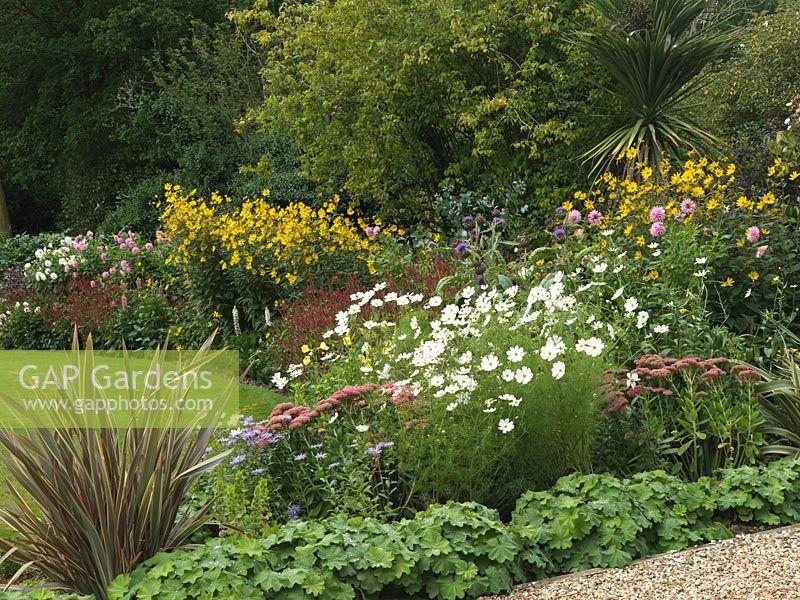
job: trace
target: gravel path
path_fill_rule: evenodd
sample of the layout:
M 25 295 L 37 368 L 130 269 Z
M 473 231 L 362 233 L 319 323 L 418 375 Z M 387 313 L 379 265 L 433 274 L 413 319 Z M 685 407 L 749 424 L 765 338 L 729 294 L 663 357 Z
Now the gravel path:
M 800 525 L 786 528 L 745 535 L 684 551 L 641 560 L 621 569 L 600 569 L 524 585 L 517 588 L 508 596 L 496 597 L 511 600 L 726 600 L 800 600 Z

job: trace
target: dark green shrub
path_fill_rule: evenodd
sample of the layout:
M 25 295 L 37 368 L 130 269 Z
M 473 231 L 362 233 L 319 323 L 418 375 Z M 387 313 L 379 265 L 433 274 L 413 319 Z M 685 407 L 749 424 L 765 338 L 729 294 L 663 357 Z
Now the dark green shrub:
M 46 322 L 36 307 L 22 304 L 0 312 L 0 349 L 10 349 L 46 350 L 65 349 L 69 347 L 72 339 L 72 327 L 67 321 L 59 321 L 51 324 Z
M 124 305 L 114 311 L 110 321 L 101 325 L 100 334 L 103 346 L 110 349 L 120 349 L 123 343 L 130 349 L 152 349 L 164 343 L 170 328 L 178 319 L 178 314 L 168 298 L 159 290 L 149 291 L 145 290 L 139 291 L 133 290 L 126 298 Z
M 443 185 L 489 192 L 517 180 L 525 180 L 540 203 L 579 168 L 571 159 L 578 153 L 571 145 L 586 125 L 589 90 L 582 73 L 586 58 L 564 40 L 564 33 L 586 21 L 579 2 L 546 3 L 535 0 L 484 2 L 426 0 L 413 5 L 395 0 L 375 4 L 361 0 L 322 1 L 285 4 L 279 13 L 265 5 L 235 14 L 238 23 L 249 27 L 256 21 L 256 40 L 264 46 L 265 103 L 251 114 L 258 125 L 268 131 L 287 131 L 301 147 L 305 166 L 329 192 L 341 190 L 419 222 L 430 213 L 434 193 Z
M 782 0 L 774 13 L 757 15 L 740 31 L 738 55 L 722 64 L 722 68 L 710 77 L 703 89 L 703 94 L 706 100 L 702 110 L 705 119 L 723 135 L 731 147 L 731 155 L 740 167 L 739 175 L 745 185 L 762 180 L 766 168 L 772 161 L 765 144 L 765 138 L 784 128 L 784 122 L 791 112 L 787 105 L 800 91 L 796 85 L 800 77 L 800 12 L 794 0 Z
M 32 260 L 37 249 L 44 247 L 51 243 L 57 245 L 62 238 L 63 240 L 63 235 L 47 233 L 33 236 L 25 234 L 11 237 L 4 237 L 0 236 L 0 274 L 8 269 L 25 267 L 23 266 Z

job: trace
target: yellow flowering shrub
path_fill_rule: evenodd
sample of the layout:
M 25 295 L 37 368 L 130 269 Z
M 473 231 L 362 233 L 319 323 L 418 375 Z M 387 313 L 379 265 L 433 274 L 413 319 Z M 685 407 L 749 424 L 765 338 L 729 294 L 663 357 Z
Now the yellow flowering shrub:
M 769 169 L 767 183 L 760 188 L 741 189 L 736 179 L 736 164 L 691 155 L 678 169 L 666 162 L 657 167 L 639 165 L 624 179 L 608 173 L 601 177 L 594 189 L 577 192 L 557 209 L 557 216 L 552 233 L 555 241 L 577 256 L 587 247 L 598 260 L 624 259 L 625 271 L 612 275 L 609 288 L 637 289 L 640 296 L 652 296 L 653 305 L 675 304 L 688 297 L 694 304 L 707 308 L 712 314 L 712 321 L 739 333 L 754 335 L 768 315 L 784 319 L 800 307 L 800 248 L 791 192 L 787 194 L 786 181 L 791 182 L 793 171 L 778 157 Z
M 239 202 L 215 192 L 207 198 L 198 195 L 195 190 L 186 192 L 178 185 L 165 184 L 161 214 L 164 234 L 171 242 L 171 251 L 168 262 L 185 268 L 194 288 L 204 290 L 201 296 L 209 300 L 214 310 L 229 310 L 236 305 L 254 315 L 260 314 L 276 300 L 284 297 L 310 279 L 327 279 L 337 275 L 375 275 L 375 256 L 384 241 L 400 231 L 394 226 L 382 228 L 379 220 L 370 226 L 348 209 L 342 214 L 337 196 L 317 209 L 297 201 L 284 207 L 270 204 L 268 189 L 257 197 L 246 197 Z
M 587 231 L 594 229 L 603 230 L 611 228 L 618 229 L 627 237 L 642 239 L 661 235 L 650 235 L 654 221 L 652 211 L 656 206 L 664 210 L 664 223 L 689 225 L 698 222 L 705 224 L 718 222 L 723 215 L 735 207 L 747 213 L 775 213 L 776 196 L 772 191 L 749 196 L 734 194 L 736 165 L 704 158 L 691 157 L 678 170 L 666 161 L 658 168 L 660 177 L 656 177 L 652 167 L 640 164 L 631 178 L 619 178 L 610 173 L 604 174 L 595 189 L 588 192 L 578 190 L 572 200 L 563 204 L 564 210 L 582 210 L 583 226 Z M 776 160 L 774 171 L 781 161 Z

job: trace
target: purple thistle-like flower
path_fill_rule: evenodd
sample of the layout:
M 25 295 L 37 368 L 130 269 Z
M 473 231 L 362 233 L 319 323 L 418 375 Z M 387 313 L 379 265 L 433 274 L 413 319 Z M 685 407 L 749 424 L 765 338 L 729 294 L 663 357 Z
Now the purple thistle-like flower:
M 243 427 L 248 427 L 252 425 L 253 425 L 254 421 L 252 417 L 248 416 L 249 417 L 244 417 L 241 422 L 241 423 Z
M 555 213 L 556 217 L 561 218 L 563 218 L 565 213 L 565 209 L 561 206 L 559 206 L 555 208 Z
M 553 231 L 553 235 L 556 241 L 560 243 L 564 242 L 566 239 L 566 230 L 562 227 L 558 227 Z
M 473 229 L 475 225 L 475 221 L 473 215 L 467 215 L 462 218 L 462 226 L 464 230 L 469 231 Z
M 288 521 L 299 520 L 301 512 L 301 507 L 297 504 L 293 504 L 288 507 L 287 512 L 286 520 Z
M 463 255 L 466 251 L 469 245 L 470 244 L 466 241 L 459 241 L 455 246 L 455 247 L 454 251 L 457 256 L 459 256 Z
M 476 284 L 480 286 L 484 284 L 485 280 L 485 278 L 483 274 L 476 276 Z

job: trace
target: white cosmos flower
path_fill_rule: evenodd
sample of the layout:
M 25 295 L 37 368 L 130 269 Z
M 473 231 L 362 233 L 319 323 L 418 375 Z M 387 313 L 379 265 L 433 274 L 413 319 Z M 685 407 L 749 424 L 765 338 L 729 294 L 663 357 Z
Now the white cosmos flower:
M 493 353 L 482 357 L 480 364 L 480 369 L 487 372 L 490 372 L 496 369 L 499 365 L 499 360 L 497 356 Z
M 441 375 L 435 375 L 430 379 L 430 383 L 432 387 L 438 387 L 436 388 L 443 386 L 445 382 L 445 378 Z
M 588 339 L 579 339 L 576 345 L 576 351 L 584 353 L 591 357 L 596 357 L 601 355 L 604 348 L 603 342 L 599 338 L 593 337 Z
M 459 307 L 454 304 L 449 304 L 441 311 L 441 322 L 446 325 L 454 325 L 459 315 Z
M 475 288 L 471 286 L 469 286 L 460 291 L 461 298 L 468 299 L 475 295 Z
M 551 372 L 552 376 L 557 380 L 561 379 L 565 373 L 565 365 L 563 361 L 558 361 L 552 364 Z
M 277 389 L 282 390 L 285 388 L 289 381 L 288 378 L 284 377 L 279 371 L 272 376 L 272 382 L 276 387 Z
M 752 288 L 748 288 L 748 289 L 744 297 L 747 298 L 749 298 L 751 296 L 752 292 Z
M 506 369 L 501 372 L 501 377 L 504 381 L 509 382 L 513 381 L 515 378 L 515 374 L 514 370 Z
M 522 400 L 521 398 L 518 398 L 512 394 L 503 394 L 499 396 L 499 399 L 508 402 L 509 406 L 515 407 L 519 406 Z
M 525 351 L 522 347 L 518 346 L 513 346 L 507 350 L 506 355 L 509 361 L 514 363 L 519 362 L 525 357 Z
M 526 365 L 515 371 L 515 379 L 519 384 L 524 385 L 528 384 L 533 378 L 533 374 L 531 370 Z
M 706 259 L 705 257 L 695 258 L 695 265 L 705 265 L 707 261 L 707 257 Z
M 696 277 L 700 278 L 704 278 L 708 275 L 708 271 L 706 269 L 702 269 L 692 274 Z
M 548 337 L 544 346 L 540 350 L 540 357 L 548 362 L 554 360 L 566 350 L 566 345 L 561 337 L 556 335 Z
M 458 357 L 458 360 L 459 364 L 464 365 L 469 363 L 472 361 L 473 355 L 471 351 L 466 351 Z
M 650 249 L 655 249 L 659 247 L 659 245 L 657 242 L 653 242 L 649 244 L 646 246 Z
M 469 376 L 464 374 L 458 374 L 455 378 L 455 384 L 458 388 L 460 390 L 474 391 L 477 388 L 478 384 L 476 380 Z
M 639 307 L 638 300 L 634 297 L 630 297 L 625 301 L 624 308 L 626 313 L 631 314 Z
M 369 430 L 369 425 L 358 425 L 354 428 L 360 433 L 364 433 Z
M 637 329 L 641 329 L 645 326 L 649 319 L 649 313 L 646 311 L 640 311 L 637 315 L 637 320 L 636 325 Z
M 607 263 L 604 262 L 594 266 L 592 270 L 593 270 L 594 273 L 602 273 L 606 271 L 608 267 Z
M 668 325 L 664 324 L 660 324 L 653 327 L 653 331 L 658 334 L 661 334 L 668 333 L 670 329 Z
M 427 308 L 434 308 L 440 306 L 442 303 L 442 298 L 439 296 L 432 296 L 428 301 L 426 305 Z
M 629 389 L 635 387 L 640 378 L 638 373 L 634 372 L 629 372 L 626 376 L 626 387 Z
M 505 434 L 511 432 L 515 426 L 513 421 L 508 419 L 501 419 L 498 424 L 498 428 L 501 432 Z
M 453 402 L 449 404 L 448 405 L 446 408 L 447 411 L 451 412 L 457 408 L 458 407 L 458 403 L 457 402 Z

